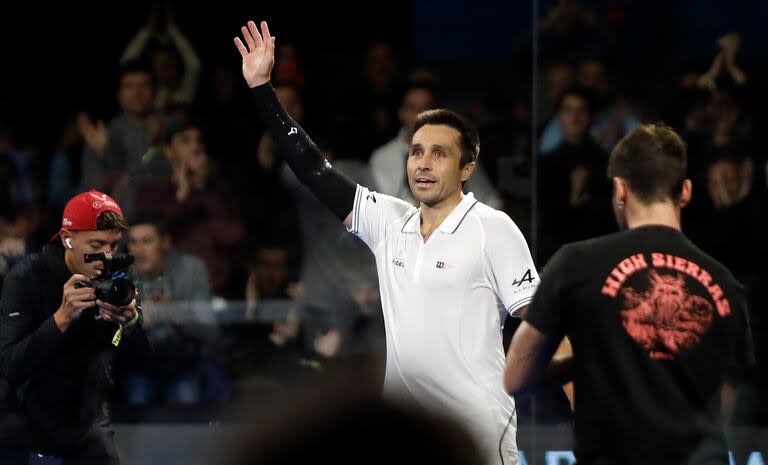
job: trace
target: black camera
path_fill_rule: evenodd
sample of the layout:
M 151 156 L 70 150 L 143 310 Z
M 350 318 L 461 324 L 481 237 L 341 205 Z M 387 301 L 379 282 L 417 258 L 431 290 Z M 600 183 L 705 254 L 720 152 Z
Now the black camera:
M 100 275 L 90 281 L 74 283 L 76 288 L 89 287 L 95 288 L 96 298 L 100 300 L 118 307 L 123 307 L 129 305 L 135 297 L 135 285 L 128 279 L 127 274 L 128 269 L 135 259 L 131 254 L 123 253 L 112 254 L 110 253 L 98 253 L 96 254 L 85 254 L 85 262 L 88 263 L 99 261 L 104 265 Z

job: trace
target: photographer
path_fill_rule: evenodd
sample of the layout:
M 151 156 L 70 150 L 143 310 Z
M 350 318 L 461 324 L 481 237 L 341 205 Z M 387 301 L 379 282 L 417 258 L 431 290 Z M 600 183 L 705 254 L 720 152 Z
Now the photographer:
M 112 351 L 124 338 L 135 338 L 143 343 L 130 345 L 144 352 L 150 349 L 141 330 L 140 315 L 132 285 L 124 279 L 120 306 L 113 305 L 101 299 L 118 302 L 111 293 L 105 297 L 104 291 L 94 288 L 99 284 L 115 284 L 120 277 L 112 274 L 115 262 L 102 258 L 86 259 L 87 254 L 115 253 L 126 227 L 121 209 L 113 199 L 97 191 L 90 191 L 73 197 L 65 206 L 60 233 L 40 253 L 29 256 L 15 266 L 5 280 L 0 301 L 0 376 L 7 379 L 19 402 L 15 428 L 0 427 L 0 461 L 7 463 L 18 457 L 23 464 L 30 451 L 61 457 L 65 463 L 118 464 L 108 404 L 108 394 L 112 387 L 111 364 Z M 3 424 L 9 423 L 9 416 L 3 418 Z M 10 449 L 15 449 L 18 453 L 15 457 Z

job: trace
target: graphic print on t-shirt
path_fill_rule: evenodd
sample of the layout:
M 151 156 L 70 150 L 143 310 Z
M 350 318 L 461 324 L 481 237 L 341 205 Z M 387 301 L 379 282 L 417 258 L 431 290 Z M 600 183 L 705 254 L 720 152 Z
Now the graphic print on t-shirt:
M 711 274 L 694 262 L 670 254 L 652 253 L 647 257 L 643 254 L 637 254 L 623 260 L 611 271 L 602 288 L 602 294 L 619 300 L 622 324 L 628 335 L 646 350 L 651 358 L 672 360 L 681 350 L 690 349 L 699 344 L 712 323 L 716 311 L 722 318 L 730 313 L 730 305 L 719 285 L 714 282 Z

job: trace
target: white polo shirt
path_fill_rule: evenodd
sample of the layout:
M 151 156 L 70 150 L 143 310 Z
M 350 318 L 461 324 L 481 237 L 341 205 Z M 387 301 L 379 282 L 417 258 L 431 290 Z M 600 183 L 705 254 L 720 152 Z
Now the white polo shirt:
M 504 355 L 501 329 L 507 312 L 513 315 L 530 302 L 539 281 L 526 241 L 518 228 L 506 214 L 480 203 L 469 192 L 425 242 L 420 232 L 420 210 L 399 199 L 373 192 L 358 185 L 354 203 L 351 230 L 369 246 L 376 258 L 386 331 L 387 357 L 384 393 L 389 396 L 410 397 L 425 405 L 458 415 L 477 436 L 484 450 L 499 464 L 498 447 L 502 432 L 513 412 L 514 401 L 503 390 Z M 504 434 L 505 464 L 516 463 L 516 418 Z

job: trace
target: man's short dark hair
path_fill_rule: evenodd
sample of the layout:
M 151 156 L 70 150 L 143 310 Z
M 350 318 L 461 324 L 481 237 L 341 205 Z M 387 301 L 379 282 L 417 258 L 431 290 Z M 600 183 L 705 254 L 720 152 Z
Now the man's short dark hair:
M 587 104 L 589 114 L 592 115 L 594 111 L 595 98 L 593 92 L 589 89 L 582 86 L 573 86 L 566 89 L 559 98 L 556 105 L 556 113 L 559 113 L 566 98 L 575 96 L 584 100 Z
M 471 162 L 476 162 L 479 156 L 480 145 L 478 132 L 466 122 L 466 120 L 456 113 L 445 109 L 437 109 L 424 112 L 419 115 L 410 137 L 412 142 L 413 136 L 421 127 L 428 125 L 438 125 L 447 126 L 456 129 L 460 134 L 459 140 L 461 151 L 460 167 L 462 168 Z
M 118 87 L 122 84 L 123 79 L 126 75 L 140 73 L 145 73 L 149 76 L 153 86 L 155 84 L 153 71 L 150 65 L 145 60 L 132 60 L 121 65 L 118 71 L 117 79 Z
M 131 217 L 130 226 L 132 227 L 140 225 L 146 225 L 153 226 L 156 230 L 159 236 L 162 237 L 169 233 L 168 227 L 164 219 L 159 215 L 149 212 L 140 212 Z
M 169 118 L 163 128 L 163 143 L 168 146 L 172 141 L 174 136 L 181 132 L 191 129 L 197 129 L 203 132 L 202 124 L 194 118 L 190 117 L 176 117 L 172 118 Z
M 124 218 L 115 212 L 113 211 L 104 211 L 98 215 L 97 220 L 96 229 L 100 231 L 105 230 L 112 230 L 116 229 L 122 231 L 128 230 L 128 225 Z
M 663 123 L 642 124 L 621 139 L 610 154 L 607 173 L 610 179 L 617 177 L 626 181 L 633 193 L 645 204 L 679 199 L 686 176 L 687 166 L 686 144 L 672 128 Z

